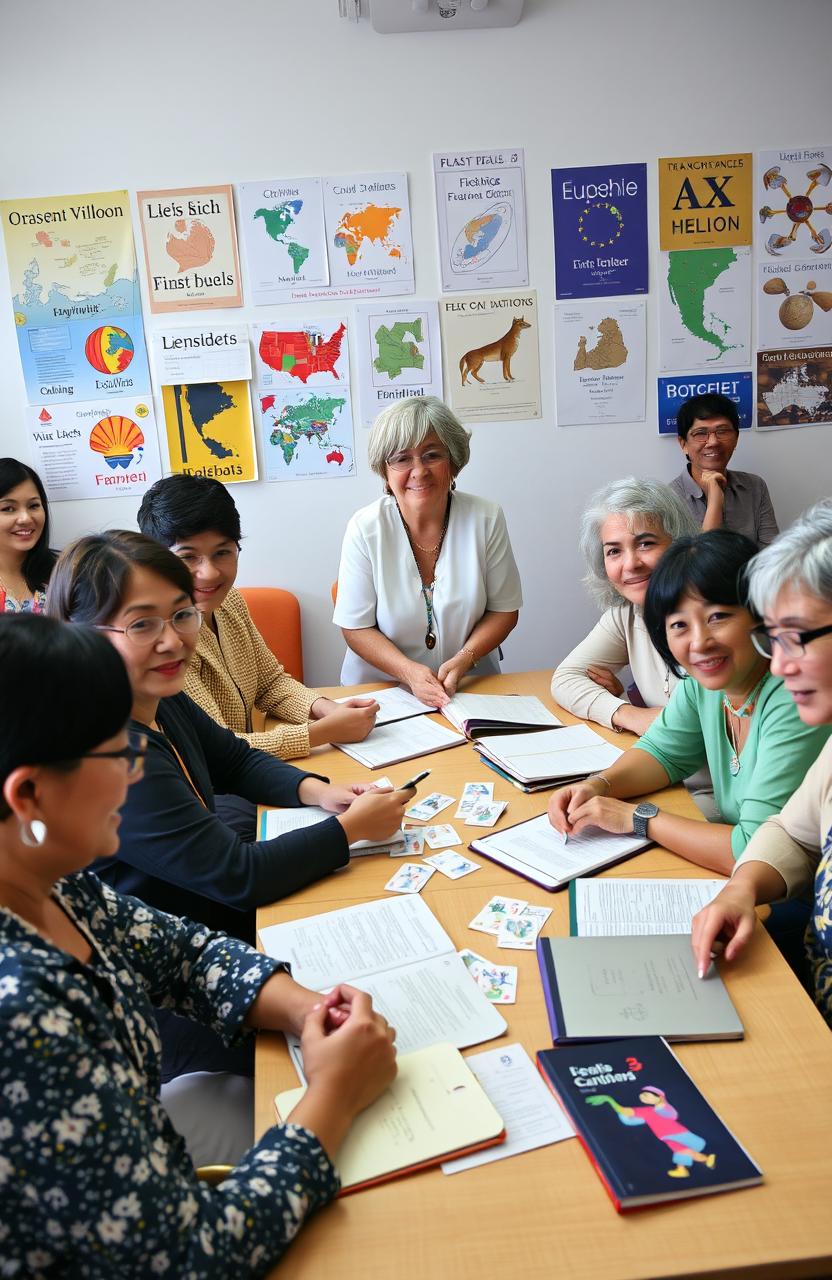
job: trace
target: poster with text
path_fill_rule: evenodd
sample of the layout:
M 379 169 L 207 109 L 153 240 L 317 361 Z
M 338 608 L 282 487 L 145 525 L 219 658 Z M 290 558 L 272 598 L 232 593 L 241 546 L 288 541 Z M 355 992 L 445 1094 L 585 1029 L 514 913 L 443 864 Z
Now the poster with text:
M 210 477 L 226 484 L 257 480 L 258 474 L 248 381 L 216 381 L 181 385 L 165 385 L 162 389 L 167 441 L 171 470 L 177 473 Z
M 246 325 L 230 326 L 207 324 L 153 330 L 153 350 L 156 381 L 162 385 L 219 381 L 248 381 L 252 375 L 251 354 Z
M 462 422 L 529 420 L 541 417 L 537 291 L 526 290 L 520 293 L 474 295 L 441 300 L 439 304 L 447 388 L 452 407 Z
M 324 178 L 324 212 L 330 272 L 329 296 L 353 298 L 413 293 L 415 288 L 412 237 L 406 173 L 379 173 L 328 177 Z
M 380 411 L 395 402 L 413 396 L 443 396 L 441 349 L 438 306 L 435 300 L 405 303 L 393 302 L 364 303 L 356 306 L 354 313 L 354 340 L 360 390 L 361 424 L 369 429 Z
M 88 401 L 108 396 L 149 395 L 150 386 L 128 191 L 118 190 L 78 195 L 0 201 L 19 354 L 29 403 Z
M 282 387 L 259 397 L 261 439 L 267 480 L 278 482 L 321 478 L 335 479 L 353 476 L 355 472 L 354 438 L 350 391 L 347 386 L 317 391 Z
M 240 228 L 246 251 L 250 295 L 255 304 L 271 304 L 291 301 L 306 289 L 327 287 L 329 278 L 323 210 L 322 179 L 317 177 L 241 183 L 238 188 Z
M 753 379 L 751 371 L 710 373 L 709 374 L 693 373 L 657 378 L 658 420 L 659 435 L 678 437 L 677 414 L 682 404 L 693 396 L 718 394 L 733 400 L 737 407 L 740 429 L 749 429 L 752 425 L 754 406 Z
M 258 387 L 262 390 L 280 386 L 325 386 L 341 384 L 349 386 L 349 360 L 346 319 L 337 315 L 316 319 L 291 317 L 253 326 Z
M 722 247 L 706 250 L 680 250 L 659 254 L 659 306 L 660 340 L 659 367 L 663 370 L 687 370 L 721 365 L 727 367 L 752 363 L 751 329 L 752 256 L 750 247 Z
M 797 342 L 803 347 L 832 344 L 832 256 L 808 262 L 765 258 L 758 262 L 756 287 L 758 324 L 757 335 L 757 349 L 780 349 Z
M 556 413 L 558 426 L 644 421 L 646 409 L 646 304 L 643 299 L 600 299 L 555 304 Z
M 524 153 L 522 148 L 499 148 L 474 152 L 433 153 L 442 291 L 449 292 L 486 288 L 513 288 L 528 285 L 528 266 L 525 199 Z
M 563 299 L 642 294 L 648 291 L 648 260 L 646 164 L 634 164 L 564 168 L 551 170 L 554 231 L 556 298 Z
M 750 245 L 753 241 L 752 186 L 752 157 L 750 153 L 663 158 L 658 160 L 660 237 L 660 250 L 668 250 Z
M 832 346 L 808 348 L 797 348 L 759 352 L 757 358 L 757 425 L 761 430 L 832 422 Z
M 815 258 L 830 252 L 832 241 L 832 146 L 803 147 L 761 151 L 758 155 L 754 199 L 757 216 L 757 246 L 760 256 L 783 261 Z
M 37 405 L 28 410 L 28 426 L 33 464 L 43 480 L 50 502 L 92 498 L 109 498 L 123 495 L 140 496 L 161 476 L 161 469 L 152 399 L 136 401 L 122 397 L 95 402 Z
M 156 313 L 242 306 L 242 299 L 232 186 L 223 185 L 192 188 L 136 192 L 144 245 L 147 279 L 151 310 Z

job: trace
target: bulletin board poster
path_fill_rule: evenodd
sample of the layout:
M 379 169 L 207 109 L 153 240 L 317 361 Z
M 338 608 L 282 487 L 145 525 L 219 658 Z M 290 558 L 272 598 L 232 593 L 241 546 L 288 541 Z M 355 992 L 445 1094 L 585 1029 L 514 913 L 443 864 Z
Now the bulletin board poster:
M 0 201 L 19 354 L 29 404 L 93 401 L 103 397 L 149 395 L 150 385 L 143 329 L 137 267 L 128 191 L 119 190 L 76 195 Z
M 646 303 L 644 299 L 627 298 L 610 300 L 597 299 L 555 304 L 555 347 L 557 424 L 561 426 L 643 421 L 646 413 Z
M 693 396 L 718 394 L 731 399 L 737 406 L 740 429 L 749 429 L 752 425 L 754 405 L 753 379 L 751 371 L 742 371 L 713 374 L 691 373 L 657 378 L 659 435 L 678 437 L 677 414 L 682 404 Z
M 752 174 L 752 153 L 733 154 L 662 158 L 658 162 L 660 246 L 663 251 L 745 245 L 753 243 Z
M 354 312 L 354 340 L 359 383 L 362 425 L 369 429 L 380 411 L 397 401 L 413 396 L 443 396 L 441 344 L 437 301 L 408 302 L 382 301 L 357 305 Z
M 757 426 L 761 429 L 770 429 L 801 426 L 819 423 L 832 424 L 832 346 L 809 348 L 789 348 L 776 351 L 760 351 L 757 357 Z
M 830 251 L 832 244 L 832 146 L 796 147 L 762 151 L 758 154 L 757 175 L 754 194 L 757 217 L 758 249 L 762 257 L 780 261 L 816 259 Z
M 710 249 L 674 250 L 659 254 L 658 273 L 659 279 L 660 369 L 673 371 L 718 366 L 730 367 L 752 363 L 751 326 L 752 250 L 746 246 L 722 246 Z
M 32 460 L 44 483 L 50 502 L 94 498 L 142 495 L 161 475 L 157 435 L 152 400 L 130 400 L 122 397 L 94 402 L 34 405 L 28 411 L 28 427 Z
M 137 192 L 137 198 L 144 245 L 150 311 L 157 313 L 242 306 L 242 298 L 232 185 L 192 188 Z
M 563 299 L 645 294 L 648 289 L 647 180 L 646 164 L 634 164 L 564 168 L 551 170 L 556 282 L 556 298 Z
M 522 148 L 484 148 L 474 152 L 433 153 L 442 290 L 448 292 L 525 286 L 529 281 L 526 225 L 524 153 Z
M 323 181 L 324 213 L 330 273 L 328 296 L 347 298 L 370 297 L 393 294 L 412 294 L 415 290 L 414 266 L 410 208 L 406 173 L 383 172 L 324 177 Z M 322 297 L 325 293 L 318 291 L 315 296 Z
M 808 262 L 778 258 L 763 257 L 758 263 L 756 287 L 757 297 L 757 350 L 782 349 L 798 343 L 803 347 L 832 345 L 832 254 L 827 258 L 819 258 Z
M 444 359 L 450 403 L 460 420 L 467 423 L 498 422 L 541 418 L 538 309 L 536 290 L 497 294 L 480 294 L 440 300 L 440 312 Z
M 319 176 L 296 179 L 278 179 L 243 183 L 238 186 L 240 231 L 245 245 L 250 295 L 256 305 L 291 302 L 308 289 L 324 288 L 330 283 L 323 212 L 322 180 Z
M 204 476 L 227 483 L 252 481 L 258 478 L 257 462 L 248 381 L 223 381 L 165 385 L 162 389 L 166 431 L 171 470 L 177 473 Z

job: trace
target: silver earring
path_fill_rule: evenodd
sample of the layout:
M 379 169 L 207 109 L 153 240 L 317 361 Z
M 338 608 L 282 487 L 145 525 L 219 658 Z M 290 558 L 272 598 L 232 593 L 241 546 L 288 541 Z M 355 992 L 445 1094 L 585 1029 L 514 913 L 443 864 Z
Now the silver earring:
M 46 824 L 36 818 L 28 822 L 20 822 L 19 832 L 21 841 L 26 847 L 33 848 L 40 847 L 45 841 L 48 835 Z

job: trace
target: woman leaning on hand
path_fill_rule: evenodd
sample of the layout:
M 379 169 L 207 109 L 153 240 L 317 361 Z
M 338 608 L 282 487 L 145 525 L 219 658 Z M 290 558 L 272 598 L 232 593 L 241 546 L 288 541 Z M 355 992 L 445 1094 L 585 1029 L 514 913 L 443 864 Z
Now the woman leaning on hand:
M 342 628 L 348 648 L 340 676 L 344 684 L 393 679 L 403 682 L 424 702 L 441 708 L 455 692 L 460 679 L 474 669 L 478 675 L 499 671 L 498 647 L 515 626 L 522 601 L 520 581 L 502 510 L 496 503 L 456 490 L 456 477 L 470 458 L 469 434 L 439 398 L 416 396 L 389 407 L 378 416 L 367 444 L 370 466 L 385 482 L 385 496 L 357 512 L 349 522 L 343 542 L 333 621 Z

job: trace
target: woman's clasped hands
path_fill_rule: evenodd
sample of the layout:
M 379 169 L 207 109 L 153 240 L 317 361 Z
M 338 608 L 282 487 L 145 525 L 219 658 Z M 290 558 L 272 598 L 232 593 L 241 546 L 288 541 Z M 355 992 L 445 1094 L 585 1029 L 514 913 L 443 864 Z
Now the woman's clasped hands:
M 563 787 L 554 792 L 549 802 L 548 811 L 549 820 L 555 829 L 565 836 L 578 835 L 587 828 L 594 827 L 615 834 L 628 834 L 633 832 L 633 817 L 636 806 L 625 801 L 614 799 L 605 794 L 608 789 L 605 779 L 591 777 L 579 782 Z

